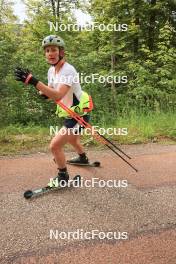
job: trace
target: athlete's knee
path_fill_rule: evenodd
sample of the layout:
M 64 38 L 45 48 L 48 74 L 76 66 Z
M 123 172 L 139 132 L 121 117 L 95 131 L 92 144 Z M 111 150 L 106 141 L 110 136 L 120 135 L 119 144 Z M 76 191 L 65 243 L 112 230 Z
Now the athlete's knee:
M 53 152 L 55 151 L 56 147 L 54 143 L 52 141 L 49 146 L 50 151 Z
M 51 141 L 50 146 L 49 147 L 52 152 L 58 151 L 61 150 L 62 146 L 63 145 L 61 140 L 60 140 L 56 142 L 55 141 Z

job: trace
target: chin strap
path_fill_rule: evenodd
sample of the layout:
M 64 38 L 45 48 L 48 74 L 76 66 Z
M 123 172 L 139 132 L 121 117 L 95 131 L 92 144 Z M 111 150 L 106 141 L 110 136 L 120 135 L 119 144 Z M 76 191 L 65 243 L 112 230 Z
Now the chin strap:
M 57 63 L 53 64 L 49 64 L 55 67 L 64 57 L 65 53 L 64 54 L 64 50 L 65 49 L 61 48 L 58 50 L 60 51 L 59 58 L 57 62 Z
M 61 67 L 63 66 L 63 64 L 65 63 L 65 60 L 63 58 L 58 61 L 56 64 L 52 64 L 52 66 L 54 66 L 56 68 L 57 65 L 58 65 L 58 69 L 57 69 L 59 71 Z M 59 65 L 58 64 L 59 64 Z
M 56 66 L 57 66 L 59 62 L 64 58 L 62 57 L 60 57 L 58 61 L 56 62 L 58 63 L 52 64 L 51 65 L 55 67 Z
M 62 59 L 60 59 L 56 62 L 58 63 L 52 64 L 49 63 L 50 65 L 55 67 L 60 61 Z

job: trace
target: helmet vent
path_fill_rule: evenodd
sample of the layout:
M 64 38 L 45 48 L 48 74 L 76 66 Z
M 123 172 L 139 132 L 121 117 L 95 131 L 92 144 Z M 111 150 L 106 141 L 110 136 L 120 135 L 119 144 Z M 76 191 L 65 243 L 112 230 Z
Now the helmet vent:
M 56 45 L 56 46 L 64 48 L 65 47 L 65 43 L 64 43 L 63 39 L 58 36 L 52 35 L 45 37 L 42 43 L 43 48 L 44 47 L 52 45 Z

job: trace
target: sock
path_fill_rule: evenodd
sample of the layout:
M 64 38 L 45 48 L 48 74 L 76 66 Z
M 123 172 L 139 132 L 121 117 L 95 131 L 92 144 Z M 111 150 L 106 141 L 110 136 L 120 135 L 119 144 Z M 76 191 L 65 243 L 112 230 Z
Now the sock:
M 67 172 L 67 168 L 66 167 L 61 169 L 59 168 L 58 167 L 59 171 L 60 172 L 65 172 L 66 173 Z
M 69 175 L 67 171 L 67 168 L 66 167 L 61 169 L 58 168 L 59 172 L 58 171 L 58 176 L 62 178 L 62 179 L 67 181 L 69 179 Z

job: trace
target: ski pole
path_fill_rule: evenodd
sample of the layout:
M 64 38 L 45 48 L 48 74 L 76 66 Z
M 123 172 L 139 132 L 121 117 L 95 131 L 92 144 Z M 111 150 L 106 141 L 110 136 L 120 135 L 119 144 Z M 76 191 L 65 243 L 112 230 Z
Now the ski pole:
M 84 127 L 87 127 L 87 125 L 91 125 L 87 123 L 77 114 L 70 109 L 68 108 L 60 102 L 59 101 L 60 106 L 65 110 L 75 119 L 80 123 L 80 121 L 76 118 L 78 117 L 79 119 L 81 118 L 81 122 L 85 122 L 84 123 L 84 124 L 81 123 Z M 118 150 L 123 154 L 130 159 L 131 159 L 131 157 L 125 153 L 125 152 L 118 147 L 112 142 L 104 136 L 102 134 L 101 136 L 97 130 L 97 134 L 99 134 L 99 136 L 105 139 L 106 140 L 100 143 L 106 144 L 105 143 L 105 141 L 106 141 L 112 145 L 112 146 Z M 92 131 L 92 127 L 89 127 L 91 129 Z
M 93 127 L 82 118 L 76 113 L 67 107 L 61 102 L 60 101 L 56 101 L 56 103 L 60 105 L 70 116 L 80 123 L 83 127 L 88 128 L 92 131 L 93 131 Z M 117 155 L 132 168 L 137 172 L 138 170 L 132 165 L 124 158 L 110 146 L 107 144 L 110 143 L 105 137 L 101 135 L 96 131 L 95 130 L 92 134 L 97 140 L 98 141 L 105 145 L 110 149 Z M 111 142 L 112 146 L 113 144 L 116 148 L 116 146 Z M 121 152 L 123 153 L 120 148 L 119 148 Z
M 132 158 L 128 155 L 122 150 L 118 147 L 116 145 L 103 135 L 100 135 L 98 131 L 97 133 L 102 137 L 113 146 L 127 157 L 130 159 Z

